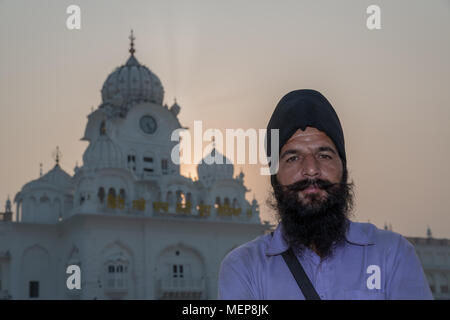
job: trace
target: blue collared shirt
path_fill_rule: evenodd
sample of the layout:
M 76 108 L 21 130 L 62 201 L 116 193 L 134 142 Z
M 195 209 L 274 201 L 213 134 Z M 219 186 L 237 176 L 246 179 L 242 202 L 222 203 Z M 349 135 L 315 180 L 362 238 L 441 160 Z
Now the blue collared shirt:
M 365 223 L 350 222 L 346 235 L 345 243 L 336 248 L 331 257 L 321 261 L 320 257 L 312 250 L 306 249 L 301 256 L 297 256 L 321 299 L 433 299 L 423 269 L 412 244 L 399 234 L 391 231 L 378 229 L 373 224 Z M 219 299 L 272 299 L 305 299 L 284 260 L 281 254 L 289 248 L 282 235 L 282 225 L 279 224 L 273 235 L 263 235 L 231 251 L 222 262 L 219 274 Z

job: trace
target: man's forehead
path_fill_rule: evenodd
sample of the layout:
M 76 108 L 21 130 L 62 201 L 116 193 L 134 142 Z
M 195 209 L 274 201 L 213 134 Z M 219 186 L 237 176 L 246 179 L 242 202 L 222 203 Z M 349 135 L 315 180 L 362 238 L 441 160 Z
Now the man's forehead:
M 296 138 L 311 137 L 323 138 L 332 142 L 332 140 L 324 132 L 317 129 L 318 128 L 310 127 L 306 127 L 305 130 L 299 129 L 290 137 L 286 143 L 286 144 L 293 140 L 298 139 Z

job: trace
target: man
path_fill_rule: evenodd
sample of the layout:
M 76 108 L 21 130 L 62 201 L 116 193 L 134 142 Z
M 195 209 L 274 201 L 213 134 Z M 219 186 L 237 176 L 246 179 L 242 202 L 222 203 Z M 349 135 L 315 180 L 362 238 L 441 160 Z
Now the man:
M 289 93 L 280 100 L 269 122 L 267 129 L 267 155 L 270 160 L 271 141 L 270 129 L 279 129 L 279 158 L 270 161 L 277 161 L 278 172 L 271 176 L 274 199 L 271 204 L 277 212 L 280 222 L 274 233 L 261 236 L 231 251 L 222 262 L 219 274 L 219 299 L 316 299 L 429 299 L 433 298 L 414 248 L 407 240 L 397 233 L 378 229 L 370 223 L 357 223 L 349 220 L 353 202 L 353 184 L 347 182 L 347 169 L 343 132 L 336 112 L 324 96 L 315 90 L 298 90 Z

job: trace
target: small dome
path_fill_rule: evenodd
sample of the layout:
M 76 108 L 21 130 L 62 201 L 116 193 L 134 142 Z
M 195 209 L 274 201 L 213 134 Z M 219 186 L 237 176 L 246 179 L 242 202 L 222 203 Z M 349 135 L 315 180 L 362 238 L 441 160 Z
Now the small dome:
M 94 142 L 90 143 L 83 156 L 83 161 L 86 166 L 90 168 L 122 168 L 122 154 L 119 147 L 105 134 L 101 134 Z
M 22 190 L 25 191 L 39 187 L 52 186 L 56 187 L 60 189 L 64 189 L 71 188 L 72 184 L 72 177 L 62 169 L 57 163 L 49 172 L 39 178 L 28 183 L 24 186 Z
M 214 148 L 213 148 L 211 152 L 207 157 L 203 158 L 201 162 L 197 167 L 197 172 L 199 180 L 204 182 L 208 187 L 215 181 L 229 179 L 233 179 L 234 165 L 223 155 Z M 211 161 L 218 158 L 222 160 L 221 163 L 212 162 L 212 164 L 208 164 L 205 159 L 210 157 Z

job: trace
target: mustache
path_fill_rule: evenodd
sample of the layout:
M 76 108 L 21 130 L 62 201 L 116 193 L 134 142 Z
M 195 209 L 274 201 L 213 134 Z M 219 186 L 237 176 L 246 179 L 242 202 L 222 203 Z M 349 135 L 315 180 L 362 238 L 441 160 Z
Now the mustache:
M 311 186 L 313 186 L 321 189 L 327 191 L 336 186 L 336 185 L 340 185 L 340 183 L 333 183 L 327 180 L 321 179 L 303 179 L 289 185 L 284 186 L 288 191 L 293 192 L 297 192 L 302 191 L 306 189 Z

